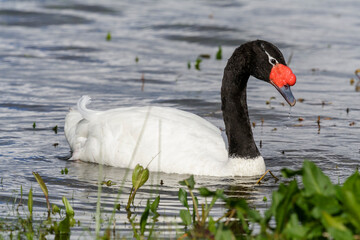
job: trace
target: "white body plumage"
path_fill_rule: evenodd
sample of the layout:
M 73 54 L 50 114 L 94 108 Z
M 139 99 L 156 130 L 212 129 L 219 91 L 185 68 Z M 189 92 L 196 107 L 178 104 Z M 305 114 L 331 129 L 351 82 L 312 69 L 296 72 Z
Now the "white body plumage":
M 134 168 L 138 163 L 152 171 L 159 171 L 169 173 L 222 176 L 250 176 L 263 174 L 265 170 L 265 164 L 261 155 L 255 159 L 229 158 L 225 143 L 218 128 L 206 120 L 194 114 L 176 109 L 164 107 L 134 107 L 113 109 L 105 111 L 96 111 L 87 109 L 86 105 L 90 102 L 89 96 L 84 96 L 78 102 L 76 110 L 72 108 L 65 118 L 65 135 L 73 152 L 72 159 L 125 168 Z

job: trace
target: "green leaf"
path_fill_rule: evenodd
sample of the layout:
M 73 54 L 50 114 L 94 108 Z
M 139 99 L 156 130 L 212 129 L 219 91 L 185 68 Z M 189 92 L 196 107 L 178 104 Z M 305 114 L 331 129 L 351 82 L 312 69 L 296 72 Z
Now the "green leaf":
M 151 205 L 150 208 L 153 213 L 156 213 L 159 205 L 160 200 L 160 196 L 158 196 L 158 198 L 157 196 Z
M 194 177 L 192 174 L 189 178 L 179 182 L 180 185 L 186 186 L 192 190 L 194 189 L 195 183 Z
M 36 172 L 33 172 L 33 174 L 35 178 L 40 186 L 46 198 L 48 197 L 48 190 L 43 180 L 40 175 Z
M 107 41 L 111 41 L 112 37 L 110 32 L 108 32 L 106 38 Z
M 330 196 L 335 194 L 335 189 L 328 176 L 327 176 L 312 162 L 306 160 L 305 162 L 304 160 L 303 171 L 303 176 L 304 192 L 305 196 L 311 196 L 316 193 L 321 194 L 326 196 Z
M 141 235 L 144 235 L 145 229 L 146 229 L 147 221 L 149 214 L 150 207 L 149 206 L 149 201 L 148 199 L 147 205 L 141 217 L 140 222 L 140 227 Z
M 281 172 L 283 176 L 283 177 L 288 178 L 290 178 L 298 175 L 302 175 L 303 173 L 303 169 L 297 170 L 293 170 L 285 168 L 281 170 Z
M 53 204 L 52 205 L 52 212 L 53 214 L 60 213 L 60 209 L 57 205 Z
M 191 69 L 191 63 L 192 62 L 188 61 L 187 66 L 188 69 Z
M 352 234 L 342 222 L 341 218 L 335 217 L 333 217 L 329 214 L 325 212 L 323 212 L 322 215 L 322 222 L 326 228 L 329 233 L 335 238 L 333 239 L 346 240 L 351 240 L 353 239 L 353 235 Z
M 216 232 L 216 223 L 214 219 L 210 216 L 209 217 L 208 225 L 208 229 L 211 233 L 215 234 Z
M 216 58 L 217 60 L 221 60 L 222 58 L 222 49 L 220 45 L 216 54 Z
M 191 223 L 191 215 L 189 211 L 190 210 L 180 210 L 180 218 L 181 218 L 183 223 L 185 224 L 183 225 L 189 226 Z
M 339 203 L 337 199 L 333 197 L 324 196 L 324 195 L 315 194 L 308 200 L 308 204 L 311 203 L 314 207 L 311 212 L 313 217 L 319 220 L 321 216 L 323 211 L 324 211 L 332 215 L 336 214 L 340 212 L 342 208 Z
M 180 201 L 183 205 L 184 206 L 189 209 L 189 206 L 187 200 L 187 192 L 182 188 L 180 188 L 178 194 L 179 199 Z
M 147 168 L 145 169 L 139 164 L 137 164 L 133 172 L 132 179 L 132 183 L 135 189 L 136 190 L 140 188 L 141 186 L 145 184 L 149 177 L 149 171 Z
M 194 66 L 196 70 L 200 70 L 200 64 L 202 61 L 202 59 L 198 58 L 197 58 L 195 62 L 195 65 Z
M 347 190 L 344 190 L 343 192 L 344 202 L 343 200 L 344 207 L 346 211 L 348 216 L 348 220 L 359 230 L 360 230 L 360 202 L 356 200 L 356 199 L 355 195 L 359 195 L 359 192 L 354 193 Z
M 201 187 L 200 189 L 199 187 L 199 194 L 204 197 L 214 196 L 215 194 L 215 192 L 211 191 L 205 187 Z
M 121 205 L 119 203 L 115 205 L 115 210 L 116 208 L 119 212 L 120 210 Z
M 358 171 L 357 171 L 349 177 L 345 182 L 343 185 L 342 189 L 345 191 L 349 191 L 355 193 L 360 193 L 360 175 Z M 356 194 L 355 197 L 357 202 L 360 202 L 360 194 Z
M 68 216 L 66 216 L 66 218 L 62 220 L 59 224 L 59 230 L 60 234 L 69 234 L 70 232 L 70 217 Z
M 74 211 L 70 204 L 66 198 L 66 197 L 63 196 L 62 199 L 63 202 L 66 210 L 66 215 L 70 217 L 74 216 Z
M 30 218 L 32 218 L 33 208 L 33 197 L 32 188 L 30 188 L 28 196 L 28 207 L 30 215 Z
M 236 239 L 232 232 L 228 229 L 224 229 L 223 224 L 224 223 L 221 223 L 218 228 L 215 236 L 215 240 L 234 240 Z
M 53 133 L 57 134 L 58 132 L 58 126 L 56 124 L 56 126 L 51 129 L 55 132 Z
M 286 225 L 290 218 L 291 211 L 293 210 L 294 206 L 294 204 L 293 206 L 295 196 L 299 193 L 299 191 L 296 180 L 294 180 L 290 182 L 290 183 L 286 188 L 286 192 L 281 200 L 278 204 L 276 209 L 275 210 L 276 230 L 277 233 L 281 233 Z M 280 191 L 284 191 L 284 185 L 280 185 Z
M 288 239 L 306 239 L 306 235 L 307 233 L 310 229 L 300 224 L 297 214 L 291 214 L 290 219 L 286 225 L 284 230 L 283 232 L 285 235 L 287 240 Z

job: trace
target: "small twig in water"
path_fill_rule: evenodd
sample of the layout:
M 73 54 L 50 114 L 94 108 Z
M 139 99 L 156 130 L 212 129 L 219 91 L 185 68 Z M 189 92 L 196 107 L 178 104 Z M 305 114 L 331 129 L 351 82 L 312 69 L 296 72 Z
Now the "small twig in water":
M 144 87 L 145 83 L 144 73 L 142 73 L 141 80 L 142 84 L 141 91 L 143 92 L 144 91 Z

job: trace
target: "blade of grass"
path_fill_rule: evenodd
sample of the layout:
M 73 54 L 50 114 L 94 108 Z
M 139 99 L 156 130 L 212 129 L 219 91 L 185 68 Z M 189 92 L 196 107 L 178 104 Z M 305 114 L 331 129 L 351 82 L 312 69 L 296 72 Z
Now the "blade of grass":
M 51 208 L 48 196 L 48 190 L 46 185 L 41 177 L 37 172 L 33 172 L 33 174 L 35 178 L 40 186 L 45 196 L 47 204 L 48 210 L 48 217 L 50 217 Z

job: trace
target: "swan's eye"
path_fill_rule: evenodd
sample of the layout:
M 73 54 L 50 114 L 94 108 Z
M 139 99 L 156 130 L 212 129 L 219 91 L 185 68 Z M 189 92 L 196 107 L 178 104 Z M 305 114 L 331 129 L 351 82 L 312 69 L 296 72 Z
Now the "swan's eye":
M 277 61 L 273 58 L 269 60 L 271 61 L 270 62 L 272 65 L 276 65 L 277 63 Z

